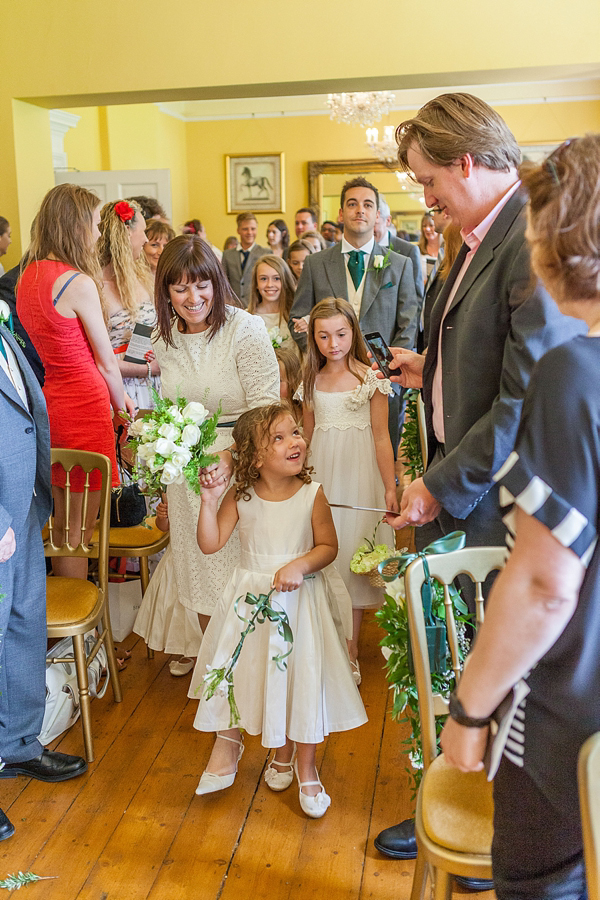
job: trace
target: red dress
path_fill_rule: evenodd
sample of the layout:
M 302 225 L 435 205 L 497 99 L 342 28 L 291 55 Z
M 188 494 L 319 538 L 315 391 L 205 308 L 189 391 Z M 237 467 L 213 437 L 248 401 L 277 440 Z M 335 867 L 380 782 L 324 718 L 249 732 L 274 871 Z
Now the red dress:
M 42 260 L 28 265 L 18 284 L 17 299 L 18 316 L 38 352 L 45 369 L 45 381 L 43 389 L 47 405 L 50 427 L 51 446 L 97 452 L 106 455 L 112 462 L 112 486 L 120 484 L 115 452 L 115 438 L 112 421 L 108 386 L 97 368 L 90 343 L 79 317 L 67 318 L 58 313 L 53 304 L 53 288 L 55 280 L 73 267 L 58 261 Z M 84 478 L 82 470 L 78 468 L 72 471 L 71 488 L 77 492 L 83 492 Z M 65 473 L 61 466 L 53 465 L 52 484 L 61 487 L 65 487 Z M 99 490 L 101 485 L 100 472 L 96 470 L 90 474 L 90 490 Z

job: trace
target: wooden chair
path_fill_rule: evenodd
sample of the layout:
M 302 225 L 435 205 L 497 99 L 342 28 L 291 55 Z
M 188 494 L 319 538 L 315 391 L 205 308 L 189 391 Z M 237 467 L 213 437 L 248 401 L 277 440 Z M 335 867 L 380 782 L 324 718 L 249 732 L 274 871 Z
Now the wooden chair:
M 578 777 L 587 885 L 588 900 L 600 900 L 600 732 L 588 738 L 582 746 L 579 753 L 578 768 Z
M 463 773 L 447 764 L 442 754 L 438 755 L 435 717 L 448 714 L 448 702 L 440 695 L 433 695 L 424 615 L 421 597 L 421 587 L 425 579 L 422 559 L 415 559 L 405 573 L 407 616 L 414 663 L 422 737 L 424 774 L 417 798 L 415 825 L 418 853 L 410 900 L 423 900 L 428 866 L 433 882 L 435 900 L 450 900 L 452 875 L 491 880 L 491 848 L 493 805 L 491 783 L 487 782 L 485 772 Z M 462 668 L 452 601 L 448 588 L 459 574 L 467 574 L 476 583 L 476 607 L 477 623 L 483 622 L 483 598 L 481 585 L 492 570 L 503 568 L 507 555 L 506 549 L 499 546 L 467 549 L 426 557 L 431 575 L 443 584 L 447 631 L 454 675 L 458 681 Z
M 66 471 L 65 501 L 67 522 L 64 544 L 56 545 L 53 517 L 48 521 L 48 536 L 44 543 L 46 557 L 72 557 L 98 560 L 98 585 L 83 579 L 51 576 L 47 577 L 47 629 L 49 637 L 56 638 L 68 636 L 72 637 L 74 656 L 69 658 L 52 658 L 52 662 L 74 662 L 76 669 L 86 758 L 90 763 L 94 759 L 88 679 L 88 667 L 102 645 L 105 646 L 115 702 L 121 702 L 122 695 L 111 627 L 108 603 L 108 539 L 110 515 L 111 461 L 102 454 L 66 449 L 52 449 L 52 464 L 60 463 Z M 68 524 L 71 496 L 70 480 L 72 468 L 80 466 L 85 474 L 82 510 L 82 529 L 79 535 L 70 535 Z M 102 480 L 98 527 L 90 544 L 85 544 L 84 524 L 87 515 L 90 473 L 95 468 L 101 472 Z M 89 655 L 85 653 L 84 634 L 99 626 L 102 630 Z

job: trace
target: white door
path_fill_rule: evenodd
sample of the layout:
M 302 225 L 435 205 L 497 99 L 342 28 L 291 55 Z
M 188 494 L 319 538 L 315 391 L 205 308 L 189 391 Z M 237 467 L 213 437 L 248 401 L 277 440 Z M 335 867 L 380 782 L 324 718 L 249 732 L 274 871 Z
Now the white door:
M 81 172 L 67 171 L 55 171 L 55 184 L 70 183 L 80 185 L 96 193 L 102 203 L 122 199 L 133 196 L 144 195 L 157 199 L 166 211 L 168 218 L 172 218 L 170 169 L 146 170 L 85 171 Z

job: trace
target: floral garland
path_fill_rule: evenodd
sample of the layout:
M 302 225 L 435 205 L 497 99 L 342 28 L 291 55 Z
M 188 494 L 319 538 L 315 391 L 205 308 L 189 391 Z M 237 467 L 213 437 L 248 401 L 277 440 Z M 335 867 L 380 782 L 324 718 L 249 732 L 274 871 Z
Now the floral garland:
M 410 476 L 412 481 L 423 475 L 424 469 L 418 431 L 418 424 L 417 401 L 419 390 L 411 389 L 405 392 L 406 404 L 405 418 L 400 446 L 400 451 L 405 470 Z

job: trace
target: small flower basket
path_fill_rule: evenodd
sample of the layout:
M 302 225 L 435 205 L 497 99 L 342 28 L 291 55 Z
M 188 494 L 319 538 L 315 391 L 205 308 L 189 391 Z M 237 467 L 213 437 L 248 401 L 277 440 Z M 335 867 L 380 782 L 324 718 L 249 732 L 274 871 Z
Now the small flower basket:
M 375 544 L 376 534 L 379 522 L 371 539 L 367 539 L 355 552 L 350 563 L 350 570 L 355 574 L 368 577 L 371 585 L 377 588 L 384 588 L 386 583 L 378 570 L 379 564 L 384 560 L 390 560 L 383 568 L 383 574 L 394 575 L 398 568 L 391 560 L 407 552 L 407 549 L 395 550 L 384 544 Z

